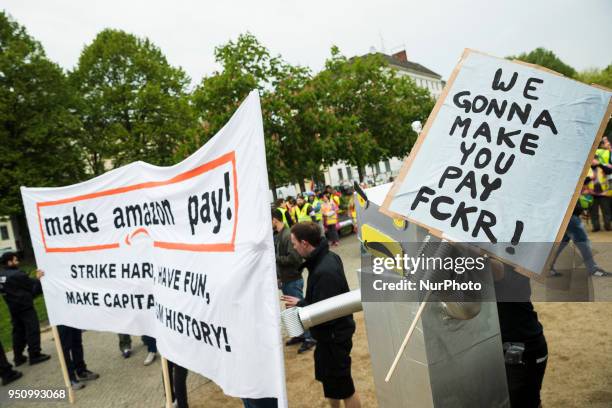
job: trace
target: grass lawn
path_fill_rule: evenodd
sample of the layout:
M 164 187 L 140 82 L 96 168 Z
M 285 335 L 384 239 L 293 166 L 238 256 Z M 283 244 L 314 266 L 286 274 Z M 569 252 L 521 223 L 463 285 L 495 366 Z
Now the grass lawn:
M 4 299 L 0 303 L 0 340 L 6 352 L 7 351 L 12 350 L 12 327 L 9 310 Z M 44 300 L 43 296 L 40 296 L 35 299 L 35 308 L 41 324 L 46 323 L 48 319 Z M 35 265 L 23 263 L 20 268 L 30 274 L 30 276 L 35 277 Z

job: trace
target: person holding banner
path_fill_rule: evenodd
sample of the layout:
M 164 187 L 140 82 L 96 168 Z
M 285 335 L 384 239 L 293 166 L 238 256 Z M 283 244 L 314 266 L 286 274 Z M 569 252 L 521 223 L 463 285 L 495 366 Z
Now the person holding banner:
M 62 349 L 71 385 L 73 390 L 79 390 L 85 387 L 84 381 L 91 381 L 99 378 L 99 374 L 93 372 L 87 369 L 84 359 L 84 354 L 82 340 L 82 334 L 83 330 L 63 325 L 58 325 L 57 328 Z M 37 277 L 39 281 L 45 276 L 44 271 L 37 270 Z
M 4 270 L 0 272 L 0 290 L 3 294 L 11 316 L 12 326 L 14 363 L 16 367 L 28 361 L 23 353 L 27 344 L 30 366 L 49 360 L 52 356 L 41 353 L 39 320 L 34 305 L 34 298 L 42 293 L 42 288 L 39 281 L 31 278 L 23 271 L 19 269 L 19 260 L 15 252 L 7 252 L 2 255 L 1 262 Z
M 313 327 L 309 330 L 317 343 L 314 354 L 315 372 L 315 378 L 322 383 L 325 396 L 329 401 L 331 407 L 340 407 L 340 401 L 344 400 L 346 408 L 357 408 L 361 406 L 359 397 L 355 389 L 351 373 L 351 360 L 352 338 L 355 331 L 355 323 L 351 314 Z M 336 254 L 330 251 L 327 240 L 321 237 L 320 229 L 315 222 L 303 222 L 293 226 L 291 230 L 291 240 L 296 252 L 306 259 L 304 265 L 309 271 L 306 296 L 303 300 L 295 297 L 285 295 L 281 297 L 287 307 L 306 306 L 349 291 L 348 283 L 345 276 L 341 258 Z
M 144 361 L 144 365 L 147 366 L 153 363 L 157 355 L 157 349 L 156 342 L 155 338 L 148 336 L 144 335 L 140 338 L 147 348 L 148 353 Z M 126 334 L 118 334 L 119 340 L 119 348 L 124 358 L 129 358 L 131 355 L 131 336 Z
M 0 343 L 0 376 L 2 380 L 2 386 L 7 385 L 12 382 L 13 382 L 22 377 L 22 373 L 13 369 L 11 365 L 8 361 L 4 350 L 1 341 Z
M 187 369 L 169 360 L 168 361 L 168 370 L 171 393 L 171 398 L 176 408 L 188 408 L 188 402 L 186 382 L 188 371 Z
M 490 260 L 495 283 L 495 292 L 498 300 L 513 300 L 511 301 L 499 301 L 497 305 L 502 345 L 506 370 L 506 375 L 511 407 L 516 408 L 537 408 L 541 406 L 540 394 L 548 358 L 547 344 L 542 325 L 530 299 L 531 291 L 529 278 L 517 273 L 512 266 L 494 259 Z

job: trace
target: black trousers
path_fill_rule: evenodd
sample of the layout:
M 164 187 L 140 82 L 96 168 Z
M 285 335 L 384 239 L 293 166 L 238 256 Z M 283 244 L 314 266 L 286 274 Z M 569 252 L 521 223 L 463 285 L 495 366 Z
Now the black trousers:
M 8 375 L 11 371 L 12 367 L 10 363 L 8 361 L 5 352 L 3 348 L 2 343 L 0 343 L 0 377 L 4 377 Z
M 59 334 L 65 361 L 67 366 L 68 373 L 71 381 L 76 381 L 76 374 L 84 372 L 87 368 L 84 359 L 84 355 L 82 341 L 82 330 L 66 326 L 60 325 L 57 327 Z
M 604 229 L 610 230 L 612 222 L 612 197 L 606 196 L 597 196 L 593 195 L 593 204 L 590 211 L 592 226 L 594 230 L 600 230 L 599 208 L 603 215 L 604 225 Z
M 28 354 L 31 356 L 38 354 L 41 350 L 40 341 L 40 327 L 37 314 L 34 308 L 31 308 L 19 311 L 15 311 L 11 310 L 11 319 L 13 328 L 12 335 L 14 356 L 22 356 L 27 344 L 28 349 Z
M 537 408 L 541 405 L 540 393 L 547 363 L 548 350 L 546 342 L 543 335 L 534 346 L 530 347 L 527 345 L 523 359 L 524 364 L 506 365 L 507 380 L 509 391 L 509 395 L 512 408 Z
M 188 371 L 187 369 L 172 362 L 168 360 L 169 382 L 170 380 L 172 395 L 172 400 L 177 402 L 177 408 L 188 408 L 188 403 L 186 381 Z

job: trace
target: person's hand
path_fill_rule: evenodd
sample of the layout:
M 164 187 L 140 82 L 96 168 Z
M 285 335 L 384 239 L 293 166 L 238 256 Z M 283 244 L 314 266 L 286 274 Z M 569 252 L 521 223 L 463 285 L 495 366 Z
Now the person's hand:
M 39 280 L 43 277 L 44 277 L 45 274 L 43 270 L 39 269 L 36 270 L 36 276 L 38 280 L 39 278 Z
M 282 295 L 281 297 L 281 301 L 285 302 L 285 307 L 288 308 L 294 307 L 297 306 L 297 305 L 300 300 L 299 298 L 291 296 L 286 295 Z

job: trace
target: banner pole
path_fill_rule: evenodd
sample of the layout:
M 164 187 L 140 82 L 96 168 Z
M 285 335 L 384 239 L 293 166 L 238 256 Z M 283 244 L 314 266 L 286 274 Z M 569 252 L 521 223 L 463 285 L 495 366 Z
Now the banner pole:
M 166 398 L 166 408 L 173 408 L 173 405 L 171 388 L 169 372 L 169 368 L 167 358 L 161 357 L 162 374 L 164 383 L 165 394 Z
M 51 326 L 52 332 L 54 339 L 58 356 L 60 363 L 61 369 L 66 387 L 68 391 L 68 396 L 70 404 L 75 404 L 75 398 L 74 391 L 72 387 L 68 372 L 64 354 L 59 334 L 56 326 Z
M 417 311 L 413 321 L 407 332 L 399 350 L 389 370 L 385 379 L 385 382 L 389 382 L 392 375 L 393 375 L 398 363 L 416 327 L 417 323 L 421 316 L 423 312 L 432 291 L 428 291 L 428 292 L 419 307 Z

